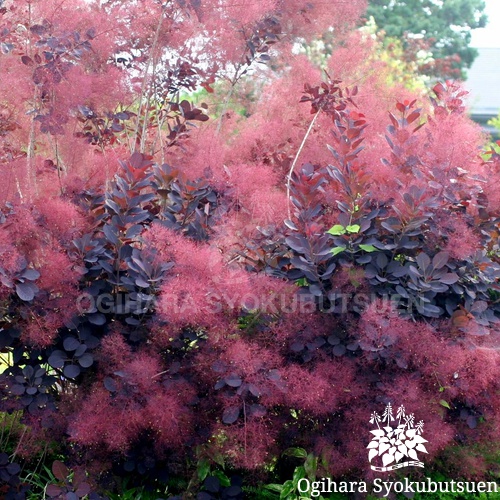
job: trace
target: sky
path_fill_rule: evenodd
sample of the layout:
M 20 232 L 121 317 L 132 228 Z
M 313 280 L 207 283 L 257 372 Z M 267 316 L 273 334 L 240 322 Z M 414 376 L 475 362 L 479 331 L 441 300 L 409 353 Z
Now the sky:
M 500 48 L 500 0 L 486 0 L 486 12 L 489 18 L 489 21 L 486 28 L 478 29 L 472 31 L 472 39 L 471 46 L 481 48 L 490 47 L 488 48 L 496 47 Z

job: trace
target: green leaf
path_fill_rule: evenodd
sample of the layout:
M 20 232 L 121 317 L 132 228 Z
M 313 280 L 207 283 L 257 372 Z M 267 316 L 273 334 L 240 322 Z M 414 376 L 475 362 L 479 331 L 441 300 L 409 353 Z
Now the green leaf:
M 334 256 L 342 252 L 347 248 L 345 247 L 336 247 L 332 249 L 331 248 L 331 252 Z
M 444 407 L 448 409 L 452 409 L 451 408 L 447 401 L 443 400 L 439 400 L 441 401 L 439 403 Z
M 230 480 L 224 472 L 219 470 L 216 470 L 212 472 L 213 476 L 217 477 L 220 483 L 223 487 L 229 487 L 231 483 Z
M 283 452 L 283 455 L 288 456 L 305 459 L 307 456 L 307 451 L 302 448 L 296 448 L 292 447 L 294 448 L 289 448 Z
M 295 281 L 295 284 L 300 287 L 304 287 L 309 285 L 309 284 L 306 278 L 304 277 L 305 278 L 301 278 Z
M 212 454 L 211 459 L 217 464 L 224 468 L 225 466 L 225 458 L 223 454 L 219 453 L 215 452 L 217 453 Z
M 331 235 L 337 236 L 345 234 L 346 230 L 343 225 L 335 225 L 326 232 L 329 234 L 333 234 Z
M 306 471 L 304 467 L 305 466 L 299 466 L 295 468 L 292 481 L 295 489 L 299 488 L 298 487 L 298 482 L 302 479 L 306 477 Z
M 352 225 L 350 225 L 345 228 L 349 233 L 358 233 L 360 230 L 360 225 L 356 224 Z
M 202 459 L 198 464 L 198 470 L 197 468 L 198 477 L 200 481 L 204 481 L 208 475 L 210 471 L 210 464 L 208 460 L 206 459 Z
M 279 484 L 268 484 L 264 486 L 264 488 L 273 491 L 278 492 L 278 493 L 282 491 L 283 487 L 283 485 Z
M 359 244 L 359 247 L 363 250 L 367 252 L 373 252 L 377 250 L 373 245 Z
M 294 490 L 295 489 L 292 481 L 291 480 L 287 480 L 283 485 L 283 487 L 280 494 L 280 500 L 285 499 L 289 499 L 291 494 Z
M 315 479 L 317 467 L 317 457 L 315 457 L 311 452 L 307 457 L 304 466 L 306 472 L 310 479 Z

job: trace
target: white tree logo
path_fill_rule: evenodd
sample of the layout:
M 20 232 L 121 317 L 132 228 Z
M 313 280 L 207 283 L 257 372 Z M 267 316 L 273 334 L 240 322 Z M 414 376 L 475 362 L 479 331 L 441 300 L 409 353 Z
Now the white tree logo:
M 424 424 L 421 420 L 414 427 L 414 414 L 406 415 L 404 406 L 400 406 L 397 410 L 396 419 L 393 415 L 393 408 L 390 402 L 388 403 L 381 417 L 376 411 L 372 414 L 369 422 L 377 425 L 377 429 L 370 431 L 373 436 L 371 441 L 367 447 L 370 451 L 368 456 L 370 463 L 377 457 L 381 457 L 382 467 L 371 464 L 371 470 L 382 472 L 390 471 L 409 466 L 424 467 L 424 463 L 418 460 L 417 451 L 424 453 L 428 453 L 424 445 L 428 441 L 422 437 Z M 410 460 L 402 462 L 400 461 L 405 458 Z

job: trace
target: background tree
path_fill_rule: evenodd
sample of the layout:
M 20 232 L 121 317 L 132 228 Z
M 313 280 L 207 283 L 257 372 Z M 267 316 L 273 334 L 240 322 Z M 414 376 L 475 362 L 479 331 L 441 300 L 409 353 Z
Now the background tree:
M 420 49 L 430 51 L 434 59 L 433 64 L 422 64 L 421 71 L 428 75 L 440 78 L 465 78 L 465 70 L 469 68 L 477 55 L 477 50 L 468 46 L 471 39 L 471 30 L 484 27 L 488 17 L 484 14 L 485 4 L 484 0 L 448 0 L 444 1 L 426 0 L 370 0 L 366 14 L 373 17 L 377 25 L 386 32 L 389 37 L 397 37 L 403 40 L 405 47 L 414 52 L 414 45 L 420 43 Z

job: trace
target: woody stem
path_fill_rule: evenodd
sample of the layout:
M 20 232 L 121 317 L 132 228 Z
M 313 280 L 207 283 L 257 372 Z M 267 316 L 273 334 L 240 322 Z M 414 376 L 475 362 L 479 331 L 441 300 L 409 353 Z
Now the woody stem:
M 289 173 L 287 177 L 287 198 L 288 218 L 291 219 L 290 202 L 290 189 L 292 174 L 294 170 L 296 164 L 304 146 L 311 131 L 316 119 L 321 111 L 318 110 L 311 121 L 304 137 L 292 163 Z

